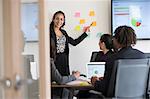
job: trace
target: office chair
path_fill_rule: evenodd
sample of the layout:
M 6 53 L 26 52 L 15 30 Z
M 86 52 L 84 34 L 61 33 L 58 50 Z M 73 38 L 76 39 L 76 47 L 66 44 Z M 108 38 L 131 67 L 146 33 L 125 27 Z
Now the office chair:
M 94 53 L 93 51 L 91 57 L 90 62 L 95 62 L 97 56 L 99 52 L 98 51 L 94 51 Z
M 149 59 L 121 59 L 116 61 L 114 66 L 113 69 L 107 94 L 108 97 L 114 97 L 116 99 L 145 99 L 147 97 L 147 93 L 149 80 Z
M 39 81 L 37 80 L 32 80 L 32 83 L 28 84 L 29 85 L 25 84 L 25 90 L 26 88 L 25 92 L 29 99 L 39 99 L 39 92 L 38 87 L 39 89 L 38 84 L 39 86 Z M 32 76 L 30 70 L 30 62 L 34 62 L 34 55 L 24 55 L 24 68 L 25 74 L 24 75 L 26 79 L 32 79 Z
M 150 53 L 144 53 L 146 57 L 146 58 L 150 58 Z

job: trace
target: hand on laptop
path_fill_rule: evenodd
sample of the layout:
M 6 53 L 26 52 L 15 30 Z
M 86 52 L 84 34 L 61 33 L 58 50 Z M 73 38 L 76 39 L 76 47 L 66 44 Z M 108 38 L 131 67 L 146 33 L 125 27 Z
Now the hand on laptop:
M 92 75 L 91 80 L 92 85 L 94 85 L 97 80 L 99 80 L 99 77 L 95 76 L 93 76 Z

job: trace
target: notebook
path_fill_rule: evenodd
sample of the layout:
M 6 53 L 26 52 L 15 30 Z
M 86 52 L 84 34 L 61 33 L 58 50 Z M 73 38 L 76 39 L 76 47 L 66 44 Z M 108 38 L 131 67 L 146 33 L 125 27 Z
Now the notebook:
M 87 78 L 91 78 L 93 76 L 103 77 L 104 76 L 105 66 L 105 62 L 90 62 L 86 64 Z

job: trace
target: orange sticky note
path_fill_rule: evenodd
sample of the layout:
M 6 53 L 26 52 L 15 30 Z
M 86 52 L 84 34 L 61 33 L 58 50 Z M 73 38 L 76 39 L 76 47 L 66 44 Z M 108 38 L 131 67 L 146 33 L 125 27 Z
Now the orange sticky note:
M 84 24 L 85 23 L 85 19 L 80 19 L 80 24 Z
M 93 21 L 92 24 L 92 26 L 96 26 L 97 22 L 96 24 L 96 21 Z
M 89 16 L 95 16 L 95 12 L 94 11 L 90 11 L 89 14 Z

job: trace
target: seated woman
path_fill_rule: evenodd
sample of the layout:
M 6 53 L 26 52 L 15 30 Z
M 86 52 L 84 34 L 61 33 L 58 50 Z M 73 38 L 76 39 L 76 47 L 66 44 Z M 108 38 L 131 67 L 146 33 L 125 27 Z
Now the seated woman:
M 60 84 L 64 84 L 71 81 L 76 80 L 80 75 L 80 73 L 78 72 L 73 73 L 72 75 L 66 76 L 62 76 L 56 68 L 54 62 L 56 56 L 55 55 L 56 48 L 55 48 L 53 39 L 51 39 L 51 44 L 50 42 L 51 46 L 50 44 L 51 50 L 50 58 L 51 66 L 51 82 L 55 81 L 56 83 Z M 69 97 L 69 93 L 70 93 L 68 89 L 64 88 L 59 88 L 53 89 L 52 87 L 52 99 L 57 99 L 55 98 L 59 99 L 63 99 L 61 98 L 66 99 L 70 98 Z
M 99 46 L 101 51 L 97 52 L 93 52 L 92 55 L 90 62 L 106 62 L 110 56 L 115 52 L 112 51 L 113 45 L 112 38 L 110 34 L 103 34 L 100 39 L 99 42 Z M 85 90 L 83 91 L 84 90 L 80 91 L 79 92 L 77 95 L 78 99 L 79 97 L 82 98 L 88 98 L 90 94 L 87 94 L 89 90 Z M 98 78 L 96 77 L 95 76 L 95 80 L 96 78 L 99 79 L 103 79 L 103 77 Z M 95 98 L 100 98 L 98 97 L 92 97 Z
M 99 46 L 101 51 L 97 52 L 93 52 L 91 58 L 90 62 L 106 62 L 107 61 L 109 56 L 113 54 L 112 48 L 113 46 L 112 42 L 112 38 L 110 34 L 103 34 L 100 39 L 99 42 Z

